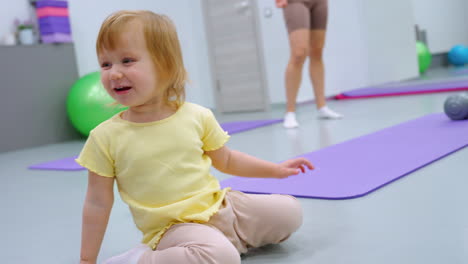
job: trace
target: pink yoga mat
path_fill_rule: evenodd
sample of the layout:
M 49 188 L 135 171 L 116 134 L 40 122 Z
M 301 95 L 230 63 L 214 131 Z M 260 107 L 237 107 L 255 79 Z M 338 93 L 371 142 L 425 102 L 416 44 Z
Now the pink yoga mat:
M 452 121 L 443 114 L 433 114 L 387 128 L 377 132 L 354 139 L 316 151 L 300 155 L 310 160 L 317 169 L 284 179 L 267 179 L 232 177 L 221 182 L 222 187 L 231 187 L 232 189 L 251 193 L 276 193 L 293 195 L 299 197 L 326 199 L 349 199 L 364 196 L 456 151 L 468 146 L 468 120 L 460 121 Z

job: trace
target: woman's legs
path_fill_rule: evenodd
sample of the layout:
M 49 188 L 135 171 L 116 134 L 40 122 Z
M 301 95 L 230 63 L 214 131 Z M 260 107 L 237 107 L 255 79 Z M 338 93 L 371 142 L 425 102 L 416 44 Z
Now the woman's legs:
M 308 53 L 309 29 L 298 29 L 289 33 L 290 51 L 290 58 L 286 69 L 285 76 L 286 98 L 287 103 L 286 108 L 286 113 L 283 124 L 287 128 L 294 128 L 299 125 L 296 119 L 295 115 L 297 94 L 301 83 L 303 66 Z
M 296 108 L 296 101 L 299 88 L 301 83 L 302 77 L 302 71 L 305 60 L 307 58 L 309 50 L 309 29 L 299 29 L 294 31 L 289 34 L 290 50 L 290 56 L 288 64 L 286 69 L 285 80 L 286 91 L 287 107 L 287 112 L 295 112 Z
M 312 82 L 315 98 L 316 106 L 319 111 L 319 118 L 332 119 L 342 118 L 342 115 L 335 112 L 326 106 L 325 89 L 324 85 L 325 81 L 325 72 L 323 60 L 323 50 L 325 42 L 326 31 L 321 29 L 316 30 L 310 30 L 310 36 L 309 61 L 309 72 L 310 78 Z
M 284 17 L 287 28 L 290 47 L 290 56 L 285 74 L 286 104 L 286 114 L 283 125 L 287 128 L 293 128 L 298 126 L 295 116 L 296 100 L 302 77 L 302 71 L 305 59 L 308 55 L 309 41 L 310 13 L 309 9 L 304 2 L 295 2 L 291 1 L 283 10 Z
M 312 82 L 315 98 L 316 106 L 318 110 L 318 117 L 321 118 L 337 119 L 343 116 L 333 111 L 326 106 L 325 89 L 325 69 L 323 61 L 323 51 L 325 43 L 328 14 L 328 0 L 309 0 L 311 7 L 311 22 L 310 20 L 311 27 L 309 44 L 310 42 L 309 52 L 308 56 L 310 61 L 309 68 L 309 75 Z
M 324 90 L 324 82 L 325 72 L 323 60 L 323 47 L 324 49 L 326 30 L 310 30 L 310 41 L 309 56 L 310 60 L 309 65 L 309 72 L 310 78 L 312 82 L 315 98 L 317 110 L 326 105 L 326 102 Z
M 310 60 L 309 69 L 309 73 L 313 87 L 317 109 L 319 109 L 319 118 L 338 118 L 343 117 L 339 114 L 334 112 L 326 106 L 325 89 L 324 85 L 325 81 L 325 72 L 323 60 L 323 50 L 325 42 L 326 31 L 328 15 L 328 4 L 327 0 L 310 0 L 306 1 L 290 2 L 284 9 L 284 15 L 289 35 L 290 49 L 290 58 L 286 70 L 285 82 L 287 103 L 286 108 L 286 114 L 283 125 L 287 128 L 293 128 L 298 126 L 295 116 L 296 104 L 297 97 L 302 77 L 302 69 L 305 60 L 308 56 Z

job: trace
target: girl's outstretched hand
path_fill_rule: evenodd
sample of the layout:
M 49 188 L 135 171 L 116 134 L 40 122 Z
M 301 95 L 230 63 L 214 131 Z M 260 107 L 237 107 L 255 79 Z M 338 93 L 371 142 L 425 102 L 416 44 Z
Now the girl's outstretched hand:
M 283 8 L 287 6 L 288 2 L 288 0 L 275 0 L 276 4 L 277 7 L 279 8 Z
M 295 158 L 293 159 L 287 160 L 279 164 L 281 168 L 279 169 L 275 178 L 285 178 L 290 176 L 299 174 L 301 172 L 305 172 L 306 168 L 313 170 L 314 168 L 311 162 L 308 160 L 304 158 Z

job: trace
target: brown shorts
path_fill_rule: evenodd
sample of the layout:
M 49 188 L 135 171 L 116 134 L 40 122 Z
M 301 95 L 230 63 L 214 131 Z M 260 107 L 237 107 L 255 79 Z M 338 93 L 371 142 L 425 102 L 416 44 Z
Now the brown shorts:
M 288 0 L 288 5 L 283 9 L 283 13 L 287 28 L 288 33 L 298 29 L 325 30 L 327 25 L 328 5 L 328 0 Z

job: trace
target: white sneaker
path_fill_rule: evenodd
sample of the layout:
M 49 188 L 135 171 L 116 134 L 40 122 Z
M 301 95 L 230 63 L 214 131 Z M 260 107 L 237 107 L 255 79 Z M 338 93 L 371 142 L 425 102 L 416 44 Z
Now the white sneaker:
M 141 244 L 120 255 L 112 257 L 104 261 L 103 264 L 137 264 L 140 258 L 146 251 L 150 251 L 151 249 L 145 244 Z
M 318 118 L 323 119 L 340 119 L 344 116 L 332 110 L 326 106 L 324 106 L 318 110 Z
M 283 125 L 286 128 L 295 128 L 299 126 L 299 125 L 296 119 L 295 112 L 287 112 L 284 118 Z

